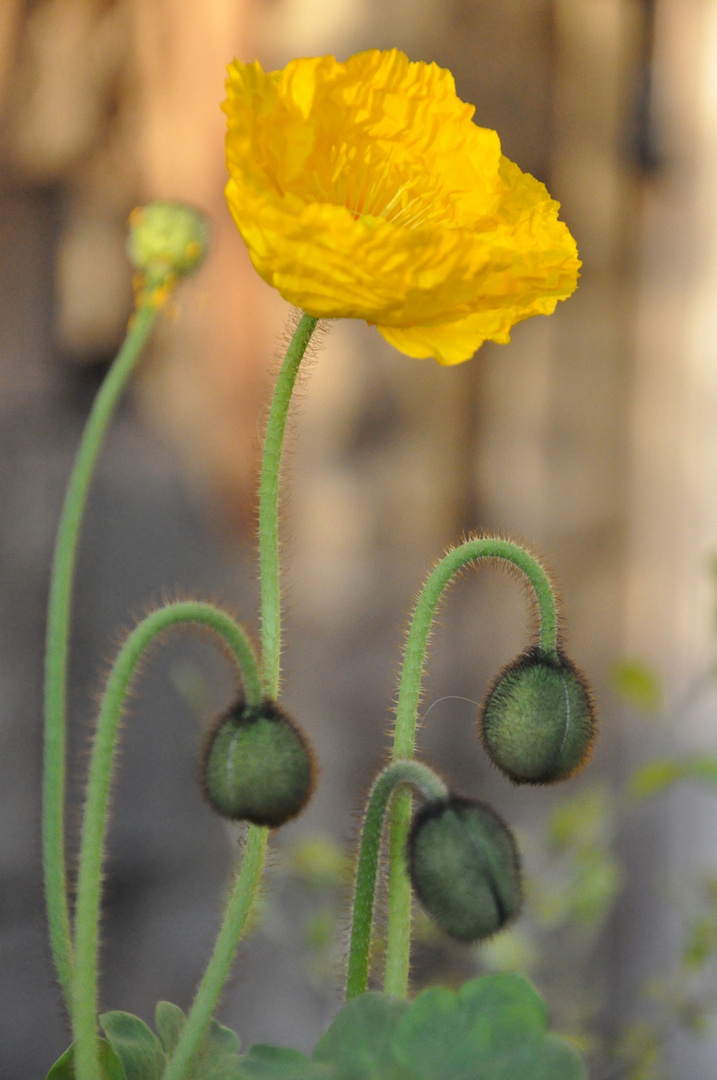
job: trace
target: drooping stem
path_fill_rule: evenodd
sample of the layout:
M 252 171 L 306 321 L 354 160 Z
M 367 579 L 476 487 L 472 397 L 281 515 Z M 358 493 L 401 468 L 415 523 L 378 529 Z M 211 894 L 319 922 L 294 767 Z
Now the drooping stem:
M 249 824 L 244 853 L 213 953 L 197 992 L 184 1029 L 166 1069 L 163 1080 L 182 1080 L 193 1057 L 200 1047 L 230 971 L 231 964 L 249 915 L 263 868 L 267 843 L 268 829 Z
M 293 391 L 300 365 L 319 319 L 302 314 L 288 347 L 276 383 L 267 422 L 259 488 L 259 561 L 261 604 L 261 694 L 275 701 L 279 692 L 281 642 L 281 608 L 279 542 L 279 500 L 281 461 L 287 419 Z M 213 954 L 201 983 L 181 1037 L 166 1070 L 164 1080 L 181 1080 L 194 1055 L 199 1048 L 229 972 L 232 960 L 245 925 L 262 871 L 266 850 L 268 830 L 250 824 L 244 856 Z
M 244 631 L 229 615 L 209 604 L 189 601 L 174 603 L 152 612 L 132 631 L 118 655 L 108 678 L 99 712 L 89 771 L 78 867 L 75 942 L 75 968 L 72 997 L 72 1023 L 76 1042 L 75 1067 L 78 1080 L 95 1080 L 99 1074 L 96 1037 L 98 938 L 102 867 L 113 759 L 125 698 L 135 672 L 144 652 L 157 636 L 169 628 L 188 623 L 203 625 L 216 632 L 228 646 L 241 673 L 247 704 L 256 705 L 261 702 L 261 686 L 257 664 L 252 647 Z M 243 904 L 250 904 L 261 867 L 241 876 L 237 885 Z M 256 839 L 252 846 L 253 858 L 257 857 Z
M 371 933 L 380 848 L 386 811 L 392 795 L 401 785 L 413 785 L 427 798 L 436 799 L 446 798 L 448 792 L 444 784 L 432 770 L 419 762 L 403 760 L 393 762 L 376 778 L 369 795 L 362 830 L 355 885 L 351 937 L 348 964 L 346 995 L 347 1001 L 364 992 L 368 984 Z
M 535 594 L 539 618 L 539 645 L 548 655 L 556 656 L 558 644 L 558 623 L 555 597 L 548 576 L 538 561 L 520 546 L 500 539 L 486 537 L 471 540 L 449 551 L 430 574 L 416 605 L 407 639 L 398 697 L 394 733 L 393 760 L 410 759 L 414 753 L 417 719 L 428 641 L 436 610 L 444 591 L 455 575 L 473 561 L 485 559 L 502 559 L 516 566 L 527 578 Z M 404 997 L 407 992 L 410 951 L 411 891 L 403 860 L 403 853 L 410 824 L 411 808 L 410 791 L 397 792 L 392 804 L 389 867 L 389 906 L 385 985 L 386 992 Z
M 418 708 L 429 637 L 438 605 L 447 587 L 455 576 L 471 563 L 487 559 L 501 559 L 515 566 L 524 573 L 535 593 L 539 618 L 539 643 L 542 650 L 552 656 L 556 656 L 558 631 L 556 601 L 548 576 L 537 560 L 520 546 L 511 542 L 491 537 L 484 537 L 468 541 L 448 552 L 429 575 L 415 607 L 406 643 L 397 704 L 394 734 L 394 758 L 413 757 Z
M 146 345 L 159 309 L 153 289 L 146 289 L 146 297 L 130 324 L 127 336 L 96 398 L 87 423 L 68 486 L 57 535 L 52 565 L 46 637 L 44 765 L 43 786 L 43 853 L 45 888 L 51 946 L 58 978 L 67 1006 L 71 1010 L 71 989 L 74 965 L 67 891 L 64 814 L 66 766 L 66 690 L 72 591 L 78 542 L 90 483 L 107 428 L 119 399 Z
M 281 604 L 279 562 L 279 479 L 284 435 L 290 402 L 300 364 L 318 320 L 306 314 L 302 314 L 286 353 L 276 384 L 267 423 L 261 473 L 259 496 L 259 552 L 261 599 L 262 683 L 265 696 L 276 701 L 279 688 L 281 640 Z

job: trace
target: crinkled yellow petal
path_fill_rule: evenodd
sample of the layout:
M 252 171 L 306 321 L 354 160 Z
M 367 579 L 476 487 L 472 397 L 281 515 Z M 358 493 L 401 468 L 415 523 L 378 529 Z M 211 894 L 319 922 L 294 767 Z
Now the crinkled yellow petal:
M 473 108 L 457 99 L 452 75 L 434 64 L 410 63 L 402 52 L 371 50 L 339 63 L 331 56 L 292 61 L 282 72 L 264 73 L 259 64 L 233 63 L 228 70 L 227 200 L 256 270 L 289 301 L 316 317 L 356 317 L 377 325 L 386 338 L 411 355 L 433 355 L 444 364 L 469 358 L 483 340 L 507 341 L 512 324 L 533 314 L 549 312 L 575 289 L 579 264 L 575 244 L 545 187 L 502 156 L 497 134 L 472 123 Z
M 504 344 L 509 341 L 512 322 L 509 318 L 503 319 L 493 317 L 493 313 L 485 314 L 481 313 L 450 323 L 433 326 L 417 326 L 405 329 L 382 326 L 377 327 L 382 336 L 399 351 L 416 358 L 433 357 L 442 365 L 454 365 L 470 359 L 486 339 Z

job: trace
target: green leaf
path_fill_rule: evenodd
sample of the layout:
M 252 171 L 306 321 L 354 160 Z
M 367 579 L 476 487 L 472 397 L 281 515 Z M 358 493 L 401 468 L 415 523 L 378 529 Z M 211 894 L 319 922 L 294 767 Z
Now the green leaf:
M 46 1080 L 74 1080 L 73 1056 L 73 1046 L 71 1045 L 54 1064 L 47 1075 Z
M 526 978 L 516 975 L 490 975 L 468 982 L 457 994 L 448 990 L 427 990 L 420 994 L 400 1021 L 393 1042 L 393 1054 L 408 1070 L 411 1080 L 588 1080 L 578 1049 L 562 1039 L 547 1032 L 547 1009 L 541 998 Z
M 54 1064 L 47 1075 L 46 1080 L 74 1080 L 74 1076 L 73 1057 L 74 1059 L 73 1045 L 71 1045 Z
M 105 1040 L 99 1039 L 99 1053 L 101 1073 L 101 1080 L 126 1080 L 126 1075 L 119 1059 L 110 1045 Z M 75 1080 L 74 1063 L 74 1042 L 62 1055 L 49 1071 L 46 1080 Z
M 317 1046 L 315 1060 L 334 1067 L 336 1080 L 588 1080 L 578 1048 L 547 1031 L 547 1006 L 526 978 L 515 975 L 489 975 L 470 981 L 458 992 L 438 987 L 421 992 L 412 1004 L 375 993 L 362 994 L 346 1005 Z
M 411 1074 L 392 1058 L 391 1042 L 398 1021 L 409 1008 L 408 1003 L 384 994 L 369 992 L 354 998 L 342 1009 L 317 1045 L 313 1060 L 331 1064 L 340 1080 L 411 1080 Z
M 298 1051 L 259 1044 L 251 1048 L 248 1055 L 242 1059 L 240 1069 L 237 1075 L 237 1080 L 337 1080 L 337 1074 L 325 1066 L 312 1061 Z
M 640 711 L 650 714 L 654 714 L 662 709 L 663 702 L 661 685 L 655 672 L 647 665 L 639 661 L 624 660 L 615 664 L 612 674 L 613 691 L 625 703 Z
M 548 1015 L 544 1002 L 528 980 L 518 975 L 489 975 L 470 981 L 458 992 L 443 988 L 426 989 L 411 1003 L 379 993 L 366 993 L 348 1002 L 316 1046 L 313 1063 L 299 1052 L 256 1045 L 242 1061 L 236 1080 L 587 1080 L 586 1070 L 577 1047 L 547 1030 Z
M 193 1059 L 187 1080 L 234 1080 L 239 1074 L 239 1040 L 235 1033 L 212 1019 L 202 1048 Z M 174 1051 L 186 1022 L 185 1016 L 179 1007 L 169 1002 L 158 1002 L 156 1009 L 156 1029 L 168 1059 Z
M 184 1014 L 180 1008 L 172 1003 L 164 1001 L 157 1002 L 155 1013 L 155 1027 L 164 1051 L 168 1057 L 172 1054 L 178 1042 L 186 1021 Z
M 677 781 L 688 780 L 701 780 L 717 787 L 717 758 L 707 755 L 699 755 L 693 757 L 678 759 L 658 759 L 648 763 L 634 773 L 629 786 L 630 794 L 637 799 L 649 798 L 665 790 Z
M 165 1065 L 165 1056 L 160 1042 L 148 1026 L 139 1018 L 126 1012 L 114 1011 L 99 1016 L 100 1024 L 112 1047 L 123 1066 L 126 1080 L 161 1080 Z
M 238 1055 L 240 1044 L 239 1039 L 235 1032 L 212 1019 L 208 1028 L 207 1041 L 207 1048 L 211 1048 L 216 1053 L 221 1052 L 227 1054 Z
M 210 1023 L 202 1046 L 193 1059 L 186 1080 L 235 1080 L 239 1075 L 239 1040 L 235 1033 L 212 1019 Z

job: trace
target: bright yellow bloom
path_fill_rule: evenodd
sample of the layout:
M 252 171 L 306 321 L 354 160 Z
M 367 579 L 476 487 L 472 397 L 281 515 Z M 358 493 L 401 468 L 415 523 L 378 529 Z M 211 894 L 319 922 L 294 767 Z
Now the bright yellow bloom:
M 228 76 L 227 201 L 258 273 L 290 302 L 314 317 L 351 317 L 365 319 L 399 350 L 415 357 L 433 356 L 444 365 L 468 360 L 485 339 L 506 343 L 513 324 L 534 314 L 548 314 L 575 289 L 580 264 L 572 235 L 557 216 L 559 207 L 542 184 L 502 156 L 498 135 L 471 122 L 475 108 L 458 100 L 452 75 L 434 64 L 412 63 L 396 50 L 363 52 L 340 64 L 333 56 L 293 60 L 283 71 L 265 73 L 259 64 L 231 63 Z

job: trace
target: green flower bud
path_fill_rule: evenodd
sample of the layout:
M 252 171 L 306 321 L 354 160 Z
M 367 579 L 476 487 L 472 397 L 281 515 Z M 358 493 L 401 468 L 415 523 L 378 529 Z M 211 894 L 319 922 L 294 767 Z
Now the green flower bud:
M 232 820 L 246 820 L 258 825 L 276 828 L 301 813 L 311 797 L 315 780 L 314 758 L 308 740 L 295 722 L 273 701 L 265 700 L 256 706 L 249 706 L 241 699 L 218 719 L 206 742 L 200 770 L 201 783 L 208 802 L 219 814 Z
M 129 219 L 130 229 L 127 244 L 128 256 L 133 266 L 142 274 L 154 278 L 174 277 L 188 274 L 198 268 L 206 254 L 209 237 L 209 228 L 206 220 L 198 211 L 180 203 L 165 201 L 157 201 L 135 209 Z
M 448 799 L 428 801 L 416 814 L 410 831 L 407 850 L 410 876 L 414 890 L 427 913 L 446 933 L 461 940 L 473 941 L 486 938 L 499 931 L 519 913 L 522 901 L 519 859 L 512 832 L 487 804 L 452 795 Z
M 590 691 L 582 673 L 561 652 L 555 657 L 534 646 L 503 669 L 488 692 L 479 716 L 480 734 L 487 753 L 497 767 L 515 783 L 543 784 L 567 779 L 588 761 L 595 736 L 597 720 Z
M 408 837 L 408 864 L 410 880 L 423 907 L 443 931 L 463 941 L 477 941 L 496 933 L 517 916 L 523 898 L 520 889 L 520 865 L 513 835 L 495 811 L 482 802 L 451 795 L 446 799 L 437 799 L 426 802 L 416 815 Z

